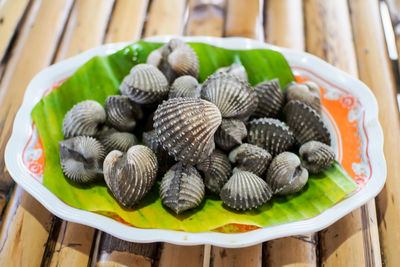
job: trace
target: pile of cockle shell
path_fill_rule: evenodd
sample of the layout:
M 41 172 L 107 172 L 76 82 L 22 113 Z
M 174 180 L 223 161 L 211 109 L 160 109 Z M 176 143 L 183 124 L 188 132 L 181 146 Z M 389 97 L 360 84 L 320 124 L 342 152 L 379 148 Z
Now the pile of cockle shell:
M 66 140 L 59 143 L 61 165 L 65 175 L 73 181 L 81 183 L 91 182 L 103 177 L 109 189 L 120 204 L 127 208 L 132 207 L 148 193 L 157 179 L 161 177 L 160 194 L 163 204 L 177 214 L 196 207 L 202 202 L 206 189 L 212 194 L 218 194 L 227 207 L 239 210 L 248 210 L 259 206 L 266 202 L 275 194 L 283 195 L 298 192 L 307 182 L 309 173 L 318 173 L 330 166 L 336 157 L 330 146 L 330 135 L 321 117 L 321 98 L 318 86 L 311 82 L 289 84 L 282 92 L 278 79 L 266 81 L 252 87 L 247 81 L 246 71 L 239 63 L 219 69 L 205 80 L 203 84 L 198 83 L 199 62 L 196 53 L 189 45 L 176 38 L 148 55 L 147 63 L 134 66 L 123 80 L 119 88 L 122 95 L 109 96 L 103 105 L 92 100 L 86 100 L 75 105 L 65 116 L 63 123 L 63 132 Z M 139 145 L 136 136 L 140 136 L 143 145 Z M 294 153 L 299 148 L 299 156 Z M 284 122 L 277 118 L 286 118 Z

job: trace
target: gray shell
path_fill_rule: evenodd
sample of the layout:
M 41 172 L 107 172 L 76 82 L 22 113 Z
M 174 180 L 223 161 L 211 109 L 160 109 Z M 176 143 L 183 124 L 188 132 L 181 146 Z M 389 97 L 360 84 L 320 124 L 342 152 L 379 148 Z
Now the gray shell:
M 218 73 L 222 72 L 230 74 L 236 77 L 241 80 L 246 81 L 248 81 L 247 73 L 244 67 L 243 66 L 236 63 L 233 63 L 232 65 L 225 67 L 224 67 L 217 69 L 216 73 Z
M 143 116 L 140 106 L 135 103 L 131 102 L 127 96 L 114 95 L 107 97 L 104 106 L 108 122 L 111 126 L 121 131 L 130 132 L 128 131 L 133 131 L 136 125 L 136 119 Z
M 259 100 L 257 108 L 253 116 L 260 117 L 276 117 L 284 105 L 285 97 L 280 87 L 279 80 L 274 78 L 273 80 L 260 83 L 254 88 L 257 94 Z
M 333 164 L 335 158 L 335 154 L 332 148 L 323 143 L 316 141 L 309 141 L 301 146 L 299 152 L 303 160 L 302 165 L 311 173 L 318 173 L 326 169 Z
M 184 211 L 197 207 L 201 202 L 205 193 L 205 187 L 202 179 L 198 171 L 192 165 L 184 165 L 180 162 L 171 167 L 172 168 L 163 176 L 160 187 L 160 194 L 163 204 L 178 214 L 182 213 Z
M 263 148 L 269 152 L 273 156 L 278 154 L 291 148 L 294 143 L 294 138 L 293 134 L 286 125 L 282 122 L 276 119 L 268 118 L 261 118 L 250 121 L 249 125 L 250 125 L 248 133 L 248 142 L 251 144 L 256 145 Z
M 101 131 L 97 136 L 98 140 L 103 144 L 107 153 L 111 152 L 113 150 L 118 150 L 123 152 L 127 152 L 129 148 L 133 146 L 138 144 L 138 141 L 134 134 L 127 132 L 120 132 L 112 128 L 111 128 Z
M 133 146 L 125 153 L 115 150 L 109 153 L 105 159 L 103 164 L 104 176 L 105 181 L 109 189 L 120 204 L 125 207 L 130 208 L 143 198 L 150 190 L 154 183 L 157 175 L 158 165 L 155 154 L 147 147 L 140 145 Z
M 232 168 L 228 158 L 224 153 L 218 150 L 215 150 L 208 159 L 196 165 L 198 169 L 204 172 L 205 180 L 205 184 L 208 189 L 215 194 L 219 194 L 221 189 L 230 177 L 232 170 Z
M 215 73 L 207 78 L 207 80 L 203 83 L 200 94 L 201 98 L 213 103 L 221 110 L 222 117 L 227 118 L 236 118 L 241 119 L 251 116 L 256 109 L 259 102 L 255 91 L 246 81 L 242 81 L 237 78 L 236 77 L 226 73 Z
M 243 139 L 247 136 L 247 131 L 246 126 L 243 121 L 234 119 L 222 119 L 221 125 L 217 130 L 214 137 L 216 144 L 222 149 L 228 151 L 237 146 L 241 144 Z
M 169 155 L 167 151 L 162 147 L 154 130 L 147 132 L 143 132 L 142 139 L 143 145 L 144 145 L 150 148 L 156 155 L 159 165 L 159 170 L 163 173 L 164 173 L 173 166 L 176 162 L 173 157 Z
M 85 136 L 80 136 L 59 142 L 60 160 L 61 166 L 66 177 L 75 182 L 82 183 L 92 182 L 102 175 L 102 165 L 105 155 L 104 147 L 94 138 Z
M 156 102 L 160 100 L 165 97 L 168 93 L 169 89 L 168 82 L 166 78 L 162 72 L 152 65 L 148 64 L 138 64 L 131 69 L 129 74 L 124 78 L 119 88 L 122 95 L 128 96 L 133 102 L 141 104 L 148 104 Z
M 211 154 L 215 147 L 214 138 L 214 134 L 221 123 L 221 115 L 217 107 L 213 104 L 207 101 L 201 99 L 187 98 L 174 98 L 164 102 L 156 109 L 154 117 L 154 128 L 160 142 L 170 155 L 174 156 L 176 161 L 181 161 L 185 164 L 190 164 L 194 165 L 208 158 Z
M 301 190 L 307 182 L 308 178 L 308 173 L 307 169 L 303 168 L 301 164 L 300 158 L 295 154 L 290 152 L 283 152 L 275 157 L 272 161 L 267 172 L 266 179 L 267 182 L 270 186 L 275 194 L 285 195 L 295 193 Z
M 294 82 L 288 85 L 285 89 L 285 93 L 287 102 L 294 100 L 298 100 L 304 103 L 312 108 L 319 114 L 321 114 L 321 93 L 318 86 L 314 83 L 310 81 L 301 84 Z
M 271 154 L 262 148 L 255 145 L 245 143 L 230 152 L 229 159 L 232 163 L 237 164 L 237 168 L 246 171 L 252 172 L 260 177 L 264 174 L 268 167 L 272 158 Z
M 169 94 L 168 98 L 185 97 L 194 98 L 198 97 L 197 93 L 197 89 L 199 85 L 197 79 L 192 76 L 188 75 L 186 75 L 178 78 L 174 81 L 170 88 Z
M 232 176 L 224 186 L 221 191 L 220 196 L 223 203 L 232 208 L 238 210 L 248 210 L 260 206 L 268 201 L 272 196 L 272 192 L 270 188 L 266 182 L 262 179 L 256 175 L 250 172 L 237 170 Z
M 161 70 L 167 78 L 170 84 L 178 77 L 185 75 L 190 75 L 196 78 L 198 74 L 199 70 L 199 63 L 197 55 L 193 49 L 189 45 L 178 39 L 171 39 L 168 43 L 156 50 L 155 50 L 148 56 L 147 63 L 155 66 Z
M 93 136 L 97 133 L 101 126 L 106 120 L 106 115 L 104 109 L 98 102 L 91 100 L 85 100 L 74 105 L 66 114 L 63 121 L 63 125 L 62 130 L 66 139 L 77 136 Z
M 285 115 L 286 121 L 290 128 L 293 132 L 298 143 L 303 144 L 307 142 L 312 140 L 317 141 L 330 145 L 331 141 L 330 133 L 322 120 L 319 114 L 313 109 L 308 106 L 302 102 L 297 100 L 288 102 L 284 108 Z

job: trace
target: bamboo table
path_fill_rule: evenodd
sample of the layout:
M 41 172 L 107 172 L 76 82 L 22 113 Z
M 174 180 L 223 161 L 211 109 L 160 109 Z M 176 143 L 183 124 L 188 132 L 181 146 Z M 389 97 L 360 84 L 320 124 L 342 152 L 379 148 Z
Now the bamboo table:
M 307 266 L 325 265 L 332 266 L 400 266 L 400 123 L 395 98 L 395 79 L 399 73 L 394 72 L 388 56 L 380 17 L 378 0 L 265 0 L 226 0 L 55 0 L 0 0 L 0 130 L 0 208 L 1 212 L 0 249 L 0 266 L 121 266 Z M 384 151 L 387 162 L 388 173 L 386 186 L 375 200 L 369 202 L 321 232 L 278 239 L 242 249 L 228 249 L 212 246 L 200 246 L 184 247 L 164 243 L 142 244 L 125 242 L 89 227 L 60 220 L 54 216 L 17 185 L 14 185 L 4 165 L 4 149 L 10 135 L 15 114 L 21 103 L 25 89 L 33 76 L 48 65 L 104 43 L 130 41 L 159 34 L 229 36 L 243 36 L 298 50 L 304 50 L 317 56 L 360 79 L 369 86 L 376 96 L 379 106 L 379 118 L 383 128 L 385 139 Z

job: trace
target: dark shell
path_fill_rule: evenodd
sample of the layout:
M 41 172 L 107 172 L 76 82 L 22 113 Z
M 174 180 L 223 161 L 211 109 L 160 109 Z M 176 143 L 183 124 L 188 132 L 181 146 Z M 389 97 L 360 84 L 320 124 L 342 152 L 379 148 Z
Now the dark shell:
M 308 177 L 308 173 L 307 169 L 303 168 L 301 164 L 300 158 L 295 154 L 290 152 L 283 152 L 275 157 L 272 161 L 267 172 L 266 179 L 267 182 L 270 186 L 274 193 L 282 195 L 291 194 L 300 191 L 303 186 L 307 183 Z
M 128 96 L 133 102 L 141 104 L 148 104 L 156 102 L 164 98 L 168 94 L 169 88 L 167 80 L 162 72 L 152 65 L 148 64 L 138 64 L 133 67 L 130 72 L 123 80 L 119 88 L 122 95 Z
M 147 132 L 143 132 L 142 139 L 143 145 L 144 145 L 150 148 L 156 155 L 159 165 L 159 170 L 164 173 L 173 166 L 176 162 L 173 157 L 169 155 L 167 151 L 162 147 L 154 130 Z
M 262 148 L 258 146 L 246 143 L 241 145 L 235 149 L 231 151 L 229 155 L 229 159 L 232 163 L 237 164 L 237 168 L 246 171 L 252 172 L 260 177 L 264 174 L 268 167 L 272 158 L 271 154 Z
M 335 153 L 331 147 L 323 143 L 316 141 L 309 141 L 301 146 L 299 152 L 303 160 L 302 165 L 311 173 L 318 173 L 326 169 L 334 163 L 335 157 Z
M 192 76 L 188 75 L 186 75 L 178 78 L 174 81 L 170 88 L 169 94 L 169 98 L 183 97 L 196 98 L 197 94 L 196 89 L 198 88 L 199 84 L 197 80 L 197 79 Z
M 215 150 L 208 159 L 196 165 L 198 169 L 204 172 L 205 180 L 205 184 L 208 189 L 215 194 L 219 194 L 221 189 L 230 177 L 232 170 L 231 165 L 227 156 L 222 152 L 218 150 Z
M 278 154 L 291 148 L 294 143 L 294 138 L 293 134 L 286 125 L 282 122 L 276 119 L 268 118 L 261 118 L 250 121 L 249 125 L 250 125 L 248 133 L 248 142 L 251 144 L 256 145 L 263 148 L 269 152 L 273 156 Z
M 266 182 L 262 179 L 256 175 L 250 172 L 238 170 L 232 176 L 228 181 L 223 187 L 220 194 L 221 199 L 223 203 L 232 208 L 238 210 L 248 210 L 260 206 L 268 201 L 272 196 L 272 192 L 270 188 Z
M 130 132 L 128 131 L 133 131 L 136 125 L 136 119 L 141 118 L 143 115 L 140 106 L 135 103 L 131 102 L 127 96 L 114 95 L 107 97 L 104 108 L 106 112 L 108 123 L 113 127 L 121 131 Z
M 113 150 L 118 150 L 123 152 L 127 152 L 130 147 L 138 144 L 138 141 L 134 134 L 127 132 L 119 132 L 113 128 L 109 128 L 102 131 L 97 135 L 98 140 L 103 144 L 107 153 L 111 152 Z
M 313 109 L 308 106 L 302 102 L 295 100 L 297 101 L 291 101 L 286 104 L 284 108 L 285 115 L 286 121 L 290 128 L 294 133 L 296 139 L 298 143 L 303 144 L 307 142 L 312 140 L 317 141 L 330 145 L 331 141 L 330 133 L 322 120 L 319 114 Z
M 180 162 L 173 166 L 164 176 L 162 179 L 160 187 L 160 194 L 163 204 L 178 214 L 182 213 L 184 211 L 197 207 L 201 202 L 205 193 L 205 187 L 202 179 L 196 168 L 190 165 L 184 165 Z
M 60 160 L 61 166 L 66 177 L 75 182 L 82 183 L 92 182 L 102 175 L 102 166 L 105 155 L 104 147 L 95 139 L 91 137 L 81 136 L 70 138 L 70 139 L 59 142 Z
M 259 100 L 257 108 L 253 116 L 260 117 L 276 117 L 282 108 L 284 104 L 285 98 L 283 93 L 280 88 L 279 79 L 273 79 L 273 80 L 260 83 L 254 88 L 257 94 Z
M 285 89 L 285 93 L 287 101 L 288 102 L 293 100 L 297 100 L 302 102 L 314 109 L 318 114 L 321 114 L 321 93 L 318 86 L 314 83 L 310 81 L 301 84 L 294 82 L 288 85 Z
M 96 135 L 99 130 L 104 123 L 106 119 L 106 115 L 104 109 L 98 102 L 91 100 L 85 100 L 74 105 L 66 114 L 63 121 L 63 125 L 62 130 L 66 139 L 77 136 L 92 136 Z
M 258 103 L 257 95 L 254 89 L 245 81 L 240 80 L 234 76 L 224 73 L 215 73 L 207 78 L 207 80 L 203 83 L 200 94 L 201 98 L 214 103 L 219 109 L 221 111 L 222 117 L 229 118 L 236 118 L 241 119 L 249 117 L 256 110 Z
M 217 130 L 214 136 L 215 142 L 221 149 L 228 151 L 237 146 L 241 144 L 243 139 L 247 136 L 247 131 L 246 126 L 243 121 L 234 119 L 222 119 L 221 125 Z
M 236 77 L 241 80 L 246 81 L 248 81 L 247 73 L 244 67 L 241 65 L 234 63 L 232 65 L 225 67 L 220 68 L 215 72 L 218 73 L 222 72 L 230 74 Z
M 129 208 L 136 204 L 139 201 L 149 192 L 155 181 L 158 168 L 157 160 L 155 154 L 147 147 L 140 145 L 133 146 L 125 153 L 115 150 L 109 153 L 105 159 L 103 164 L 104 176 L 105 181 L 108 187 L 114 196 L 122 206 Z
M 186 164 L 190 164 L 194 165 L 208 158 L 215 148 L 214 138 L 214 134 L 221 123 L 221 115 L 217 107 L 213 104 L 207 101 L 201 99 L 187 98 L 174 98 L 163 102 L 156 111 L 154 117 L 154 128 L 160 142 L 170 155 L 174 156 L 176 161 L 181 161 Z

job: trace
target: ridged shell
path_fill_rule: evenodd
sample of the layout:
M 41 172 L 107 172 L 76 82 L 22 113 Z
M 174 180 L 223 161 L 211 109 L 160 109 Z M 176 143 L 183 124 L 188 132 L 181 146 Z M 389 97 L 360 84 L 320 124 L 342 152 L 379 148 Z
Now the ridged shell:
M 242 81 L 232 75 L 225 73 L 215 73 L 207 78 L 207 80 L 203 83 L 200 94 L 201 98 L 213 103 L 221 110 L 222 117 L 229 118 L 237 118 L 241 119 L 250 116 L 256 110 L 258 103 L 257 95 L 255 91 L 246 81 Z
M 97 136 L 98 140 L 102 143 L 105 148 L 107 153 L 111 152 L 113 150 L 118 150 L 123 152 L 127 152 L 129 148 L 133 146 L 138 144 L 138 141 L 134 134 L 127 132 L 120 132 L 112 128 L 110 128 L 100 132 Z
M 274 193 L 282 195 L 291 194 L 300 191 L 303 186 L 307 183 L 308 177 L 308 171 L 301 166 L 301 162 L 299 157 L 295 154 L 290 152 L 283 152 L 275 157 L 272 161 L 267 172 L 266 180 L 272 189 Z
M 231 119 L 222 119 L 221 125 L 217 130 L 214 137 L 216 144 L 222 149 L 228 151 L 237 146 L 241 144 L 243 139 L 247 136 L 247 132 L 246 125 L 241 120 Z
M 101 126 L 106 120 L 106 115 L 104 109 L 98 102 L 91 100 L 85 100 L 74 105 L 66 114 L 63 121 L 63 125 L 62 130 L 66 139 L 77 136 L 94 136 L 99 130 Z
M 285 105 L 284 110 L 286 121 L 290 128 L 294 133 L 296 139 L 298 143 L 303 144 L 307 142 L 312 140 L 317 141 L 330 145 L 331 141 L 330 133 L 322 120 L 319 114 L 313 109 L 308 106 L 302 102 L 297 100 L 295 101 L 290 101 Z
M 180 162 L 176 164 L 166 173 L 162 179 L 160 187 L 160 194 L 163 204 L 174 211 L 177 215 L 185 211 L 197 207 L 201 202 L 205 193 L 205 187 L 202 179 L 196 168 L 190 165 L 184 165 Z
M 159 170 L 164 173 L 173 166 L 176 162 L 173 157 L 169 155 L 167 151 L 162 147 L 154 130 L 147 132 L 143 132 L 142 139 L 143 145 L 144 145 L 150 148 L 156 155 L 159 165 Z
M 220 196 L 223 203 L 232 208 L 239 210 L 248 210 L 260 206 L 268 201 L 272 196 L 272 192 L 270 188 L 266 182 L 262 179 L 256 175 L 250 172 L 244 171 L 236 171 L 224 186 L 221 191 Z
M 285 93 L 287 102 L 294 100 L 298 100 L 304 103 L 312 108 L 319 114 L 321 114 L 321 95 L 319 87 L 314 83 L 310 81 L 301 84 L 294 82 L 288 85 L 285 89 Z
M 156 102 L 161 99 L 165 97 L 168 93 L 169 88 L 167 79 L 162 72 L 152 65 L 148 64 L 138 64 L 131 69 L 129 74 L 124 78 L 121 84 L 119 89 L 122 94 L 127 96 L 136 103 L 143 104 L 147 104 Z
M 214 134 L 221 123 L 221 115 L 217 107 L 213 104 L 207 101 L 201 99 L 187 98 L 174 98 L 163 102 L 156 111 L 154 117 L 154 127 L 160 142 L 170 155 L 174 156 L 175 160 L 194 165 L 208 158 L 211 154 L 215 147 L 214 138 Z
M 248 81 L 247 73 L 244 67 L 241 65 L 234 63 L 232 65 L 225 67 L 220 68 L 216 71 L 217 73 L 222 72 L 230 74 L 236 77 L 241 80 Z
M 199 63 L 197 55 L 193 49 L 189 45 L 178 39 L 171 39 L 168 43 L 156 50 L 155 50 L 148 56 L 147 63 L 155 66 L 159 68 L 165 75 L 171 84 L 177 77 L 185 75 L 190 75 L 197 78 L 198 73 L 199 69 Z
M 136 119 L 142 117 L 142 112 L 140 106 L 135 103 L 131 102 L 127 96 L 114 95 L 106 98 L 105 104 L 105 109 L 108 122 L 111 126 L 121 131 L 133 131 L 136 125 Z
M 186 75 L 178 78 L 174 81 L 170 88 L 169 94 L 169 98 L 183 97 L 196 98 L 196 94 L 197 94 L 196 90 L 199 85 L 197 79 L 192 76 L 188 75 Z
M 96 180 L 102 173 L 102 165 L 105 155 L 104 147 L 95 138 L 84 136 L 80 136 L 59 142 L 60 160 L 61 166 L 65 175 L 74 182 L 85 183 Z
M 282 122 L 276 119 L 268 118 L 261 118 L 250 121 L 249 125 L 250 125 L 248 133 L 248 142 L 251 144 L 256 145 L 263 148 L 269 152 L 273 156 L 278 154 L 291 148 L 294 143 L 294 138 L 293 134 L 286 125 Z
M 237 168 L 246 171 L 252 172 L 260 177 L 264 174 L 268 167 L 272 158 L 271 154 L 262 148 L 255 145 L 245 143 L 230 152 L 229 159 L 232 163 L 237 164 Z
M 260 117 L 276 117 L 282 108 L 284 104 L 285 98 L 283 93 L 280 87 L 279 80 L 274 78 L 273 80 L 260 83 L 254 88 L 257 94 L 259 100 L 257 108 L 253 116 Z
M 303 160 L 302 165 L 311 173 L 318 173 L 326 169 L 333 164 L 335 158 L 335 154 L 332 148 L 323 143 L 316 141 L 309 141 L 301 146 L 299 152 Z
M 228 158 L 224 153 L 218 150 L 215 150 L 208 159 L 198 164 L 197 167 L 199 170 L 203 171 L 205 179 L 205 184 L 208 189 L 215 194 L 219 194 L 221 189 L 229 178 L 232 172 L 232 168 Z
M 105 181 L 108 187 L 114 196 L 122 206 L 129 208 L 136 204 L 139 201 L 149 192 L 155 181 L 158 168 L 157 160 L 155 154 L 147 147 L 140 145 L 133 146 L 125 153 L 115 150 L 109 153 L 105 159 L 103 164 L 104 176 Z

